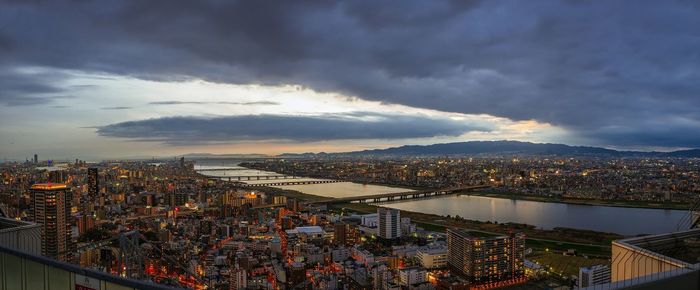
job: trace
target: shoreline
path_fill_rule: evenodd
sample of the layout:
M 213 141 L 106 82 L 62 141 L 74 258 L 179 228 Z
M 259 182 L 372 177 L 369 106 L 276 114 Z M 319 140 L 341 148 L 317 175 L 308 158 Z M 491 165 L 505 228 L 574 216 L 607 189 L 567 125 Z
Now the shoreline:
M 640 201 L 641 204 L 629 204 L 634 201 L 618 200 L 609 200 L 577 199 L 573 198 L 555 199 L 544 197 L 529 195 L 524 195 L 501 192 L 477 191 L 473 191 L 471 192 L 459 193 L 465 195 L 470 195 L 504 199 L 521 200 L 540 202 L 558 203 L 579 205 L 596 206 L 602 206 L 628 208 L 652 209 L 667 210 L 686 210 L 690 209 L 687 205 L 681 204 L 666 205 L 660 204 L 651 204 L 646 202 Z
M 547 230 L 538 229 L 531 225 L 512 223 L 496 223 L 445 216 L 437 214 L 432 214 L 402 210 L 402 216 L 409 217 L 420 227 L 430 231 L 442 232 L 449 227 L 457 227 L 466 229 L 478 235 L 502 235 L 513 230 L 523 232 L 528 236 L 527 241 L 528 246 L 540 250 L 548 249 L 556 252 L 571 249 L 594 256 L 607 257 L 611 254 L 611 241 L 627 237 L 619 234 L 569 228 L 562 228 Z M 681 208 L 663 208 L 646 205 L 634 204 L 615 204 L 602 201 L 597 202 L 585 200 L 555 200 L 545 197 L 522 195 L 499 192 L 478 191 L 476 192 L 464 192 L 459 194 L 479 196 L 494 198 L 525 200 L 537 202 L 549 202 L 582 205 L 638 208 L 682 210 Z M 325 196 L 309 194 L 296 190 L 278 188 L 274 187 L 261 187 L 255 189 L 271 194 L 282 195 L 302 201 L 316 201 L 330 198 Z M 376 208 L 383 205 L 357 204 L 339 204 L 328 207 L 331 209 L 346 209 L 354 212 L 363 213 L 376 212 Z M 390 185 L 375 183 L 364 183 L 352 182 L 358 184 L 366 184 L 398 188 L 407 188 L 396 185 Z M 411 188 L 416 191 L 422 188 Z
M 497 224 L 472 220 L 450 218 L 440 215 L 401 210 L 402 217 L 409 217 L 416 225 L 425 229 L 440 232 L 444 232 L 446 228 L 453 227 L 465 229 L 480 236 L 491 236 L 504 235 L 513 230 L 525 233 L 528 246 L 533 248 L 542 250 L 549 249 L 556 252 L 563 252 L 569 249 L 573 249 L 592 256 L 609 257 L 611 253 L 611 244 L 613 240 L 625 238 L 619 234 L 564 228 L 560 230 L 542 230 L 533 228 L 523 224 Z M 339 204 L 331 207 L 338 209 L 343 209 L 363 213 L 375 213 L 377 208 L 382 206 L 363 204 Z M 589 239 L 582 237 L 582 235 L 589 235 Z
M 504 235 L 513 230 L 520 231 L 527 235 L 527 245 L 534 249 L 543 250 L 547 249 L 556 252 L 562 252 L 570 249 L 574 249 L 581 253 L 599 257 L 609 257 L 611 253 L 611 241 L 626 237 L 618 234 L 563 228 L 556 230 L 541 230 L 529 225 L 512 223 L 500 224 L 470 220 L 431 214 L 402 210 L 402 216 L 411 218 L 412 222 L 424 229 L 437 232 L 444 232 L 446 228 L 453 227 L 463 228 L 480 236 Z M 269 194 L 282 195 L 304 201 L 313 201 L 327 199 L 329 198 L 321 196 L 308 194 L 294 190 L 283 189 L 271 187 L 261 187 L 255 189 Z M 344 209 L 358 213 L 374 213 L 379 206 L 378 205 L 347 203 L 329 206 L 329 209 L 340 210 Z

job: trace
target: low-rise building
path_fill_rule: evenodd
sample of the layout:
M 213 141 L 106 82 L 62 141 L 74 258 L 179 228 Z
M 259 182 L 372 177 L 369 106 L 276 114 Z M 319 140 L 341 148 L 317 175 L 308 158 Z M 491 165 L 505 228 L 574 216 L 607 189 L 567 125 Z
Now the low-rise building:
M 611 269 L 606 265 L 596 265 L 589 267 L 583 267 L 579 269 L 578 282 L 578 287 L 581 288 L 608 283 L 610 282 L 611 273 Z
M 429 269 L 443 268 L 447 266 L 448 251 L 446 246 L 439 246 L 435 247 L 428 247 L 419 249 L 416 255 L 416 257 L 419 261 L 422 267 Z
M 411 268 L 406 268 L 399 270 L 399 285 L 407 287 L 414 285 L 425 283 L 427 282 L 427 271 L 420 267 L 409 267 Z

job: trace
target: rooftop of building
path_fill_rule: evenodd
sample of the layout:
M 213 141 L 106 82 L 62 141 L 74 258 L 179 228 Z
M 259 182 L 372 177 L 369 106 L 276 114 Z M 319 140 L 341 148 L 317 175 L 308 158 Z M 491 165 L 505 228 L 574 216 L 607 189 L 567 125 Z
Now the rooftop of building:
M 700 265 L 700 228 L 697 228 L 684 231 L 631 238 L 615 241 L 612 243 L 641 252 L 645 252 L 650 255 L 655 256 L 660 259 L 672 261 L 676 261 L 685 266 L 696 265 Z
M 59 190 L 66 189 L 69 187 L 65 184 L 61 183 L 38 183 L 31 186 L 32 191 L 33 190 Z
M 446 254 L 447 252 L 447 247 L 445 246 L 438 246 L 440 247 L 436 247 L 422 248 L 417 251 L 420 252 L 433 255 L 438 254 Z
M 319 226 L 306 226 L 302 227 L 297 227 L 293 229 L 285 231 L 289 234 L 294 234 L 298 233 L 307 234 L 319 234 L 324 232 L 322 228 Z

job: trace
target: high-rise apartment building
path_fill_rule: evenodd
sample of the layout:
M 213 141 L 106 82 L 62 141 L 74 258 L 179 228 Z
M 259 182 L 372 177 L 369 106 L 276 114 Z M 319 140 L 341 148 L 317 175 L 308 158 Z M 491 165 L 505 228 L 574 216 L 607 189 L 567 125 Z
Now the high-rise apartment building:
M 94 201 L 99 193 L 99 175 L 98 168 L 92 167 L 91 167 L 87 169 L 88 175 L 88 188 L 89 200 Z
M 67 255 L 72 247 L 71 232 L 71 202 L 72 196 L 66 184 L 58 184 L 48 183 L 46 184 L 35 184 L 30 188 L 31 202 L 30 215 L 33 221 L 41 225 L 42 241 L 42 255 L 60 260 L 67 261 Z
M 524 235 L 520 234 L 513 234 L 505 236 L 491 237 L 488 238 L 471 236 L 467 231 L 460 229 L 448 229 L 448 264 L 454 273 L 467 279 L 472 283 L 477 284 L 492 283 L 496 282 L 522 278 L 524 274 Z
M 378 208 L 378 233 L 379 237 L 386 239 L 392 239 L 397 238 L 401 236 L 400 217 L 400 211 L 396 209 L 382 208 Z
M 334 242 L 338 245 L 352 246 L 359 242 L 360 236 L 359 229 L 357 225 L 348 223 L 336 223 L 334 227 Z

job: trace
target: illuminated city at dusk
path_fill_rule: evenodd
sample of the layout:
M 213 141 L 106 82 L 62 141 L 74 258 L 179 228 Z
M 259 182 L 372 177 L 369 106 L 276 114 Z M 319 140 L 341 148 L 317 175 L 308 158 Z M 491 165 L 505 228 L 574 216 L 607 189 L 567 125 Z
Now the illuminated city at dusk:
M 700 3 L 688 0 L 652 1 L 517 1 L 505 0 L 363 1 L 161 1 L 0 1 L 0 290 L 333 289 L 429 290 L 510 289 L 700 289 Z

